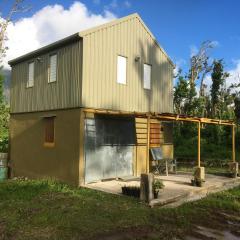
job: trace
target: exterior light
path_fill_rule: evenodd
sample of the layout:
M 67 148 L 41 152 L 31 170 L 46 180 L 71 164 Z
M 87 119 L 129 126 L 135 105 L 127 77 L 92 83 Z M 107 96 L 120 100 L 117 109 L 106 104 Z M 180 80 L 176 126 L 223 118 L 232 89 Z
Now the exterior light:
M 135 58 L 136 63 L 137 62 L 140 61 L 140 56 L 138 54 Z

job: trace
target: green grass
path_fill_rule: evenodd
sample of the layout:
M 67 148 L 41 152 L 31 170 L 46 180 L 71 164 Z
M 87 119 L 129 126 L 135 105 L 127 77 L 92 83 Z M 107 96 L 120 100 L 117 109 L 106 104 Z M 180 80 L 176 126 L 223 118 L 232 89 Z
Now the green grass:
M 14 181 L 13 180 L 0 183 L 0 239 L 91 239 L 103 239 L 108 236 L 108 239 L 172 239 L 176 237 L 184 239 L 184 236 L 192 232 L 193 226 L 211 224 L 211 226 L 222 227 L 228 222 L 223 220 L 226 218 L 226 214 L 231 217 L 231 221 L 237 221 L 240 211 L 240 188 L 236 188 L 222 193 L 211 195 L 204 199 L 196 202 L 184 204 L 180 207 L 171 209 L 165 208 L 156 208 L 152 209 L 133 198 L 113 195 L 82 188 L 73 188 L 63 184 L 50 181 Z M 220 215 L 216 219 L 216 213 Z

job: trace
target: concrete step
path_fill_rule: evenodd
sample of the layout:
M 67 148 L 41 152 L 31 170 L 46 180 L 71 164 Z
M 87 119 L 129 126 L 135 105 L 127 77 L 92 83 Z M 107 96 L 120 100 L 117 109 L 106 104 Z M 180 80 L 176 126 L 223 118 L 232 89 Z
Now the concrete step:
M 150 207 L 164 207 L 176 207 L 181 205 L 186 202 L 189 202 L 198 200 L 203 198 L 212 193 L 220 192 L 223 191 L 236 187 L 240 185 L 240 178 L 236 178 L 228 181 L 223 182 L 219 182 L 214 185 L 207 186 L 207 182 L 203 187 L 196 187 L 192 190 L 187 192 L 183 192 L 183 193 L 176 196 L 168 197 L 170 198 L 161 199 L 161 193 L 159 198 L 157 199 L 152 200 L 149 204 Z

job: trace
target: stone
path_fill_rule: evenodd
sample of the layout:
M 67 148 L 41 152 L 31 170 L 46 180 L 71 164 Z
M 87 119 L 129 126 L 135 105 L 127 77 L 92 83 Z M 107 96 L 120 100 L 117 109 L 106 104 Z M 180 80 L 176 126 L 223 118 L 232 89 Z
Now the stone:
M 152 200 L 154 199 L 153 190 L 154 177 L 155 176 L 151 173 L 147 174 L 141 174 L 140 191 L 140 197 L 141 201 L 148 202 L 148 203 Z

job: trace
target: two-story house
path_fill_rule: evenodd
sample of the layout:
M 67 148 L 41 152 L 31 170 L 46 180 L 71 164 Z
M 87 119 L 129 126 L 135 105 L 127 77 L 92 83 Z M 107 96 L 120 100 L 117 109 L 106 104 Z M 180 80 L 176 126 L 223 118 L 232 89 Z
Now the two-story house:
M 111 22 L 73 35 L 15 59 L 9 62 L 12 68 L 11 93 L 10 106 L 11 110 L 10 127 L 10 159 L 13 176 L 26 176 L 30 178 L 39 178 L 48 177 L 57 179 L 77 185 L 108 178 L 120 178 L 126 176 L 136 176 L 149 170 L 149 146 L 158 146 L 164 143 L 171 143 L 171 126 L 152 119 L 150 125 L 149 120 L 149 113 L 173 112 L 173 63 L 141 19 L 136 13 L 128 16 Z

